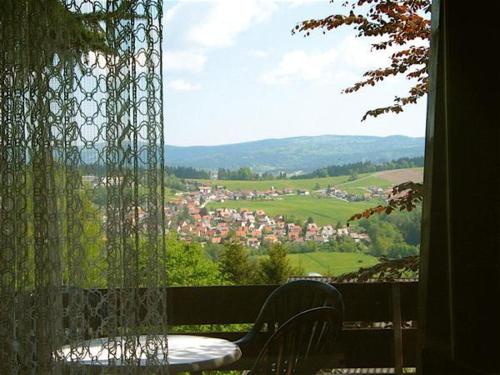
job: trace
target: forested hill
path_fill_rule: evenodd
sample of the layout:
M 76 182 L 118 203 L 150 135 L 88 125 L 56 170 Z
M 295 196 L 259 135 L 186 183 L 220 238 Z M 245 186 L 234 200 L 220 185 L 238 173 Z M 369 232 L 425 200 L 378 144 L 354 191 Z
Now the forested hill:
M 309 172 L 327 165 L 340 165 L 365 161 L 379 163 L 406 157 L 424 156 L 424 138 L 414 138 L 403 136 L 378 137 L 372 136 L 350 136 L 324 135 L 326 136 L 299 137 L 280 139 L 269 139 L 245 143 L 211 146 L 194 146 L 188 147 L 166 146 L 166 161 L 169 166 L 182 166 L 214 170 L 218 168 L 235 169 L 242 167 L 249 167 L 255 172 L 262 173 L 267 171 L 272 172 L 284 171 L 289 172 Z

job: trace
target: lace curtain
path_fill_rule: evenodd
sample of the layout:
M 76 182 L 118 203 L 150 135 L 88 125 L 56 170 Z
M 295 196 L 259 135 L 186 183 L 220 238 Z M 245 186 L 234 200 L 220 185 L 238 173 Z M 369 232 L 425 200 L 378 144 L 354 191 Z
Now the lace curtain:
M 135 373 L 140 369 L 155 369 L 157 374 L 168 371 L 163 365 L 167 353 L 166 330 L 166 279 L 163 206 L 164 194 L 161 52 L 161 0 L 2 0 L 0 6 L 1 39 L 0 70 L 0 374 L 84 374 L 96 370 L 102 373 Z M 97 351 L 91 347 L 97 337 L 107 343 Z M 100 362 L 102 367 L 86 366 Z

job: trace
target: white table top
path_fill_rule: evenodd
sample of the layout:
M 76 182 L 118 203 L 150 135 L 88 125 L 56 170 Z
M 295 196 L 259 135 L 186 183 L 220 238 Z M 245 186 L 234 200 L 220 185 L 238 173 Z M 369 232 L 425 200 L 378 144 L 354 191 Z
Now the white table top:
M 178 335 L 168 335 L 168 362 L 169 370 L 173 372 L 187 371 L 194 372 L 205 370 L 214 369 L 234 362 L 241 357 L 241 351 L 236 344 L 222 339 L 198 336 Z M 122 337 L 110 338 L 104 338 L 91 340 L 83 342 L 79 345 L 65 346 L 58 351 L 58 357 L 69 363 L 87 366 L 110 367 L 108 366 L 119 367 L 127 364 L 127 360 L 122 360 L 122 349 L 125 345 L 126 339 Z M 146 366 L 149 358 L 154 358 L 154 365 L 166 366 L 167 362 L 164 358 L 164 351 L 166 351 L 165 336 L 137 336 L 138 342 L 126 357 L 135 359 L 139 362 L 139 366 Z M 145 346 L 148 337 L 150 344 Z

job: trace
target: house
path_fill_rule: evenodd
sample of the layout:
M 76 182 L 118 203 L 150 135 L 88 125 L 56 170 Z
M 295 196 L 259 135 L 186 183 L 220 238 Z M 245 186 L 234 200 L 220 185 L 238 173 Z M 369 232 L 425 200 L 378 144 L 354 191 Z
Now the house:
M 364 241 L 362 242 L 370 242 L 370 238 L 369 238 L 368 234 L 364 233 L 360 233 L 352 232 L 348 235 L 357 243 Z
M 97 176 L 93 175 L 85 175 L 83 176 L 82 177 L 82 183 L 86 183 L 90 184 L 94 187 L 98 184 L 99 180 L 99 179 Z
M 341 228 L 337 229 L 337 237 L 340 237 L 349 235 L 349 229 L 346 227 Z
M 246 245 L 253 248 L 257 248 L 260 247 L 260 240 L 259 242 L 258 238 L 253 237 L 246 239 Z
M 201 185 L 199 186 L 198 187 L 198 188 L 200 192 L 201 193 L 205 195 L 209 194 L 211 191 L 212 190 L 210 186 L 205 185 Z
M 222 241 L 221 237 L 211 237 L 210 240 L 211 243 L 214 244 L 220 244 Z
M 266 243 L 271 244 L 279 242 L 278 238 L 274 235 L 273 234 L 263 235 L 263 242 Z
M 332 225 L 325 225 L 327 226 L 323 226 L 321 230 L 321 234 L 325 237 L 331 238 L 329 237 L 333 236 L 336 232 Z
M 238 238 L 242 237 L 246 237 L 247 233 L 246 227 L 239 227 L 235 232 L 235 236 Z
M 266 216 L 265 211 L 261 210 L 256 210 L 255 212 L 255 216 L 258 218 L 262 218 Z

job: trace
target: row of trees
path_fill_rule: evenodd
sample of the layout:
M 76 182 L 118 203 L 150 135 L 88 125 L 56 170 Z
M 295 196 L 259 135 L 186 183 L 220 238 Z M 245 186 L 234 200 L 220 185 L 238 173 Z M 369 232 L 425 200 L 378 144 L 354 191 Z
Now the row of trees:
M 331 165 L 317 169 L 309 173 L 305 174 L 288 177 L 286 172 L 280 172 L 276 175 L 270 172 L 259 173 L 255 172 L 249 167 L 244 167 L 234 170 L 219 168 L 217 172 L 217 180 L 257 180 L 294 179 L 305 179 L 321 177 L 329 177 L 349 175 L 355 179 L 358 174 L 363 173 L 371 173 L 380 171 L 407 168 L 424 167 L 424 157 L 404 157 L 396 160 L 386 162 L 376 163 L 369 161 L 352 163 L 341 165 Z M 165 169 L 168 180 L 167 186 L 178 185 L 179 188 L 182 179 L 210 179 L 211 175 L 209 171 L 188 167 L 179 166 L 171 167 L 166 166 Z
M 208 179 L 211 177 L 210 172 L 201 169 L 197 169 L 192 167 L 176 166 L 165 166 L 165 170 L 168 175 L 172 175 L 178 178 L 185 179 Z
M 371 173 L 379 171 L 408 168 L 423 167 L 424 163 L 424 156 L 420 157 L 405 157 L 386 162 L 376 163 L 369 161 L 352 163 L 341 165 L 331 165 L 317 169 L 310 173 L 291 176 L 290 179 L 305 179 L 321 177 L 330 177 L 347 175 L 356 176 L 361 173 Z M 217 174 L 217 179 L 222 180 L 263 180 L 284 179 L 288 178 L 286 172 L 281 172 L 277 175 L 267 172 L 261 174 L 254 172 L 248 167 L 244 167 L 237 170 L 232 170 L 219 168 Z
M 236 284 L 251 284 L 258 283 L 277 284 L 285 282 L 289 276 L 303 273 L 299 269 L 291 266 L 287 257 L 287 249 L 284 245 L 277 243 L 269 247 L 267 254 L 263 259 L 259 260 L 250 256 L 250 252 L 240 242 L 230 242 L 225 244 L 219 258 L 219 263 L 221 271 L 227 281 Z
M 330 177 L 347 175 L 356 176 L 361 173 L 371 173 L 379 171 L 398 169 L 406 168 L 423 167 L 424 163 L 424 157 L 415 157 L 411 158 L 405 157 L 399 159 L 381 163 L 374 163 L 370 161 L 353 163 L 342 165 L 332 165 L 315 170 L 310 173 L 291 177 L 291 179 L 305 179 L 321 177 Z
M 287 248 L 281 244 L 275 244 L 268 248 L 266 256 L 258 258 L 252 255 L 248 249 L 238 242 L 233 241 L 220 246 L 209 246 L 206 250 L 198 243 L 187 243 L 179 241 L 175 235 L 171 234 L 167 242 L 168 254 L 168 262 L 167 267 L 169 278 L 169 285 L 173 286 L 182 285 L 215 285 L 232 284 L 236 285 L 251 284 L 277 284 L 285 282 L 290 275 L 302 274 L 301 270 L 291 265 L 287 256 Z

